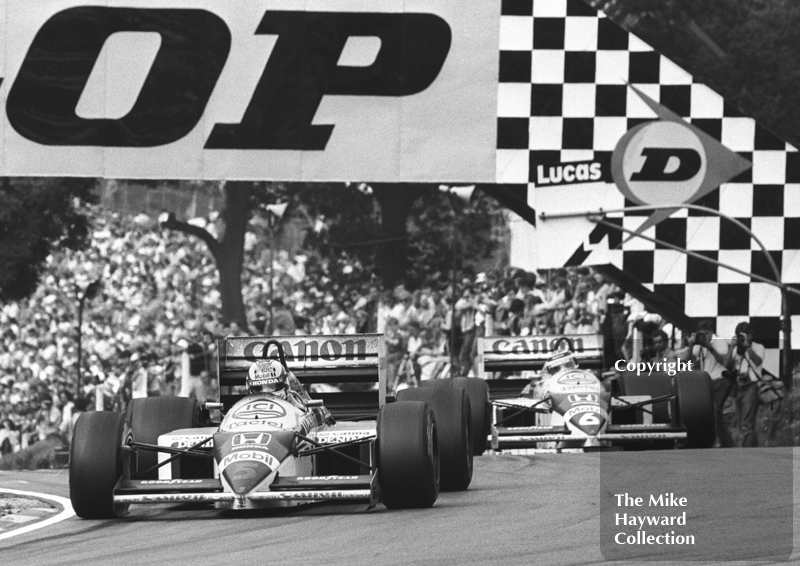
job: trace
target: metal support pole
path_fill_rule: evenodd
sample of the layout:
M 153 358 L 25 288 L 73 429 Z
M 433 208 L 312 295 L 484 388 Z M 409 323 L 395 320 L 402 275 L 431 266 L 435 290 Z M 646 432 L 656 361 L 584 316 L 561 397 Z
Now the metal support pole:
M 271 224 L 272 220 L 270 219 L 270 224 L 268 227 L 270 237 L 269 246 L 270 253 L 269 278 L 269 315 L 267 333 L 268 337 L 272 335 L 274 326 L 273 323 L 274 307 L 273 309 L 274 286 L 273 280 L 274 278 L 274 231 Z
M 453 209 L 454 217 L 452 231 L 452 248 L 451 252 L 452 258 L 451 285 L 451 313 L 450 336 L 450 350 L 451 364 L 450 373 L 451 377 L 455 377 L 457 354 L 455 350 L 456 332 L 455 333 L 456 323 L 457 280 L 457 227 L 455 214 L 456 214 L 454 206 Z
M 82 389 L 82 373 L 81 369 L 82 359 L 82 322 L 84 305 L 86 297 L 85 293 L 79 297 L 78 314 L 77 343 L 77 372 L 76 395 L 76 401 L 82 397 L 81 393 Z

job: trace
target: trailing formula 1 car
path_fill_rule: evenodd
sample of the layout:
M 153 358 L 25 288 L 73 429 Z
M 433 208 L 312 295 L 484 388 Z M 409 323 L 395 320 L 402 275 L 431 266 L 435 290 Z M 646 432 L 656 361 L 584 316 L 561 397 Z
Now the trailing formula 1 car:
M 230 337 L 218 343 L 219 402 L 207 402 L 202 409 L 193 398 L 159 397 L 132 400 L 126 414 L 109 412 L 83 413 L 76 423 L 70 458 L 70 496 L 75 513 L 81 518 L 112 518 L 126 515 L 131 504 L 206 502 L 218 509 L 251 509 L 294 506 L 321 501 L 362 501 L 372 507 L 380 502 L 388 508 L 421 508 L 433 506 L 441 489 L 466 489 L 472 476 L 472 455 L 454 462 L 440 457 L 439 447 L 444 442 L 469 446 L 469 400 L 461 389 L 443 390 L 430 397 L 431 403 L 416 400 L 393 401 L 387 394 L 384 336 L 371 334 L 346 336 Z M 315 394 L 307 392 L 314 383 L 361 384 L 356 391 Z
M 612 392 L 592 369 L 602 369 L 602 337 L 589 335 L 549 337 L 492 337 L 479 339 L 479 361 L 483 378 L 490 372 L 537 372 L 529 379 L 488 379 L 493 413 L 493 424 L 488 442 L 495 451 L 512 449 L 589 450 L 619 446 L 625 448 L 670 448 L 674 447 L 701 448 L 713 446 L 715 435 L 714 412 L 710 379 L 705 372 L 676 372 L 674 377 L 662 372 L 639 376 L 629 372 L 621 376 L 619 390 Z

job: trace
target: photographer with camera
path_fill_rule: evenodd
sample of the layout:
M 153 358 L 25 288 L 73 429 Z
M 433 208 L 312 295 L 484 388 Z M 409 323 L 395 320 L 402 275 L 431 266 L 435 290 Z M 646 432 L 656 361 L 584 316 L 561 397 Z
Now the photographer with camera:
M 759 445 L 756 433 L 756 418 L 759 405 L 758 390 L 758 383 L 761 378 L 763 362 L 766 350 L 764 346 L 753 341 L 752 330 L 748 322 L 740 322 L 735 329 L 735 334 L 730 345 L 731 373 L 736 383 L 735 398 L 739 424 L 742 435 L 742 447 L 755 447 Z
M 726 399 L 734 392 L 734 383 L 729 377 L 730 349 L 728 340 L 723 339 L 713 334 L 713 327 L 710 321 L 704 320 L 699 323 L 697 332 L 689 337 L 687 347 L 675 352 L 677 357 L 684 360 L 690 357 L 694 365 L 694 370 L 707 372 L 711 378 L 717 436 L 721 447 L 734 447 L 735 443 L 729 431 L 723 421 L 723 411 Z

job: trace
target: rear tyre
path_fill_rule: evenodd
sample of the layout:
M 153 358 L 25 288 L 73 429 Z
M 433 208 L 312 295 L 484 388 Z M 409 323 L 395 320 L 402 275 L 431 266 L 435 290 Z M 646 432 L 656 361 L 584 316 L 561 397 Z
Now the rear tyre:
M 461 387 L 466 391 L 470 401 L 472 445 L 473 455 L 478 456 L 483 454 L 486 450 L 491 424 L 490 417 L 492 412 L 489 397 L 489 387 L 485 380 L 478 378 L 460 377 L 453 380 L 454 386 Z
M 675 379 L 676 391 L 676 407 L 678 420 L 684 425 L 687 431 L 687 439 L 681 446 L 687 448 L 711 448 L 714 444 L 716 435 L 712 387 L 710 378 L 706 372 L 688 372 L 677 375 Z
M 425 508 L 433 505 L 439 494 L 439 457 L 436 421 L 432 410 L 423 402 L 396 402 L 385 405 L 379 412 L 377 422 L 377 444 L 378 480 L 383 504 L 389 509 L 410 508 Z
M 113 489 L 122 475 L 121 445 L 130 437 L 130 430 L 127 426 L 124 415 L 116 412 L 96 411 L 81 414 L 76 422 L 70 451 L 69 472 L 69 484 L 71 504 L 77 516 L 87 519 L 102 519 L 115 518 L 127 513 L 127 506 L 115 506 L 113 500 Z
M 470 401 L 465 390 L 458 387 L 427 387 L 425 388 L 410 388 L 398 392 L 397 401 L 424 401 L 431 407 L 436 418 L 438 434 L 441 472 L 441 490 L 446 491 L 465 491 L 471 482 L 473 471 L 473 462 Z
M 178 429 L 195 428 L 198 422 L 200 408 L 196 398 L 168 397 L 159 397 L 140 398 L 132 400 L 128 407 L 128 418 L 137 442 L 156 445 L 159 436 Z M 138 471 L 144 472 L 158 463 L 157 452 L 141 449 L 137 451 Z M 158 469 L 155 468 L 143 475 L 137 474 L 137 479 L 158 479 Z
M 487 448 L 488 438 L 491 433 L 491 420 L 492 408 L 489 399 L 489 387 L 485 380 L 479 378 L 460 377 L 450 379 L 430 380 L 421 382 L 422 387 L 458 387 L 464 389 L 469 397 L 471 410 L 471 430 L 473 455 L 478 456 L 483 454 Z

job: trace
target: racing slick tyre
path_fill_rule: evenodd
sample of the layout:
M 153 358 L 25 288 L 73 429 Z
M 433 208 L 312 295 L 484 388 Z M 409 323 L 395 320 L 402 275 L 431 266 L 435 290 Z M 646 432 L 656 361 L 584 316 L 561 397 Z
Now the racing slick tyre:
M 424 401 L 431 407 L 436 418 L 438 433 L 441 473 L 441 490 L 446 491 L 465 491 L 471 482 L 473 471 L 473 442 L 471 434 L 471 419 L 470 400 L 465 390 L 457 387 L 427 387 L 425 388 L 410 388 L 399 391 L 397 397 L 397 401 Z
M 709 448 L 714 445 L 716 434 L 712 388 L 710 378 L 706 372 L 688 372 L 679 374 L 675 376 L 676 395 L 676 405 L 678 421 L 685 426 L 687 433 L 687 440 L 681 446 L 687 448 Z
M 115 412 L 97 411 L 81 414 L 76 422 L 70 451 L 69 468 L 69 487 L 71 504 L 77 516 L 87 519 L 102 519 L 113 518 L 123 515 L 127 512 L 127 506 L 115 506 L 113 500 L 113 489 L 123 473 L 122 467 L 121 446 L 131 435 L 123 414 Z
M 137 442 L 156 445 L 159 436 L 174 430 L 197 427 L 200 408 L 196 398 L 170 397 L 165 396 L 133 399 L 128 406 L 128 420 Z M 139 449 L 137 453 L 137 470 L 146 474 L 137 473 L 136 479 L 158 479 L 158 468 L 147 471 L 158 463 L 157 452 L 149 450 Z
M 378 480 L 383 504 L 389 509 L 408 508 L 423 508 L 432 506 L 439 496 L 439 450 L 436 421 L 433 412 L 427 404 L 420 402 L 397 402 L 384 405 L 379 412 L 377 422 L 377 446 Z
M 649 375 L 638 375 L 632 372 L 621 373 L 620 380 L 621 394 L 625 396 L 647 395 L 654 397 L 668 396 L 673 394 L 672 379 L 666 372 L 653 372 Z M 650 405 L 649 409 L 652 413 L 652 423 L 657 424 L 670 423 L 671 419 L 668 400 Z M 624 445 L 624 449 L 671 449 L 675 447 L 674 440 L 653 440 L 648 442 L 640 443 L 636 445 Z
M 491 432 L 491 405 L 489 399 L 489 390 L 487 382 L 480 378 L 459 377 L 452 380 L 455 386 L 462 387 L 466 392 L 470 400 L 472 444 L 473 455 L 478 456 L 483 454 L 487 447 L 488 438 Z
M 472 445 L 473 455 L 478 456 L 483 454 L 486 450 L 491 424 L 490 419 L 492 410 L 489 400 L 489 387 L 484 379 L 472 377 L 459 377 L 450 379 L 429 380 L 420 382 L 423 387 L 446 387 L 450 386 L 464 388 L 470 400 Z

